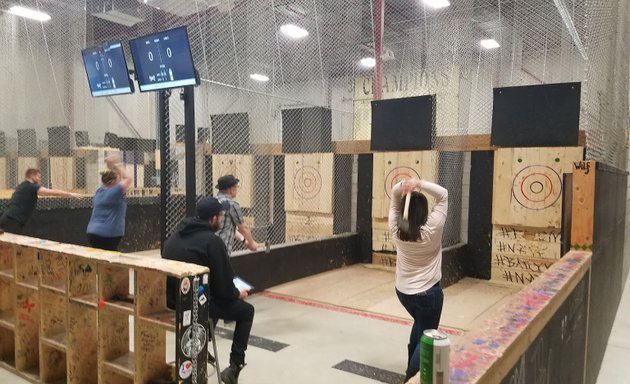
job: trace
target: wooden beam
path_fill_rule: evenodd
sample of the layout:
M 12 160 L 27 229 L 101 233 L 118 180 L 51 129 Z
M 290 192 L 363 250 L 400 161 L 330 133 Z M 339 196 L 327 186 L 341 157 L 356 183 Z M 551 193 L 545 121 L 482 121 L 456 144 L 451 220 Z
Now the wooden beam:
M 592 160 L 587 161 L 577 161 L 573 162 L 573 196 L 571 218 L 571 249 L 580 250 L 592 250 L 593 238 L 594 196 L 595 198 L 595 174 L 596 162 Z

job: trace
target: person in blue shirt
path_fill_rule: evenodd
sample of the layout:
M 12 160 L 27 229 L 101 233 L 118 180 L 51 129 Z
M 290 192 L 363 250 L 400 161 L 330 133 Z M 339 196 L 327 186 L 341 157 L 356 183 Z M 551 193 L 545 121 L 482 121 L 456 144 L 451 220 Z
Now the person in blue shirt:
M 93 199 L 93 209 L 91 217 L 87 227 L 87 236 L 90 246 L 102 249 L 116 251 L 125 232 L 125 220 L 127 204 L 123 197 L 131 184 L 131 179 L 125 170 L 123 165 L 117 156 L 111 156 L 105 159 L 109 169 L 101 173 L 102 186 L 97 189 Z

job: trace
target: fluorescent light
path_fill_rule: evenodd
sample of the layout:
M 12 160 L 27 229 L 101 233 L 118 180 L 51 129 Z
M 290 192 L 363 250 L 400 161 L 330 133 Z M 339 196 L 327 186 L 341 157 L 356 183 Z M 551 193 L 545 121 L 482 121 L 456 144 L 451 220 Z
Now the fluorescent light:
M 423 0 L 423 3 L 427 6 L 431 8 L 437 9 L 444 8 L 450 6 L 450 2 L 447 0 Z
M 51 19 L 51 16 L 45 13 L 35 10 L 27 8 L 20 6 L 14 6 L 9 9 L 9 13 L 19 16 L 39 21 L 47 21 Z
M 269 81 L 269 77 L 265 75 L 256 73 L 254 73 L 249 75 L 250 78 L 256 81 L 262 82 L 266 82 Z
M 374 67 L 376 63 L 374 58 L 370 57 L 365 57 L 367 58 L 362 58 L 360 61 L 361 66 L 365 67 L 366 68 L 372 68 Z
M 292 24 L 285 24 L 280 27 L 280 31 L 285 35 L 291 38 L 296 39 L 300 39 L 305 37 L 309 35 L 308 31 L 296 25 Z
M 492 39 L 484 39 L 480 41 L 480 44 L 483 48 L 488 49 L 495 49 L 500 47 L 499 43 L 496 40 Z

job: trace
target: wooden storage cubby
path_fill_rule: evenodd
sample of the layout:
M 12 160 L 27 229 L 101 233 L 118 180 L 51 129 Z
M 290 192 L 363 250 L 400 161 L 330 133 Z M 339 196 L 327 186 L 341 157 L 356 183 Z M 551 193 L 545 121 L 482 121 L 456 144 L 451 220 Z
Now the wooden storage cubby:
M 98 303 L 97 280 L 96 262 L 88 258 L 78 257 L 73 257 L 69 259 L 68 268 L 69 273 L 68 290 L 69 301 L 80 303 L 90 306 L 96 309 Z
M 179 341 L 188 327 L 175 320 L 184 319 L 192 298 L 192 289 L 179 294 L 186 295 L 186 305 L 176 311 L 167 310 L 165 289 L 167 275 L 182 279 L 202 279 L 207 291 L 208 268 L 173 261 L 121 254 L 5 233 L 0 236 L 0 365 L 33 383 L 106 384 L 145 384 L 152 380 L 162 379 L 171 380 L 178 372 L 176 367 L 190 364 L 190 357 L 182 356 L 179 349 L 175 348 L 176 366 L 166 363 L 167 347 L 167 332 L 174 332 Z M 206 349 L 204 345 L 198 356 L 200 366 L 205 367 Z M 199 319 L 207 318 L 207 304 L 200 304 Z M 186 378 L 177 378 L 178 383 L 192 384 L 193 376 L 187 374 Z M 206 380 L 206 370 L 202 369 L 196 373 L 198 382 Z
M 67 340 L 67 297 L 66 295 L 44 287 L 40 287 L 41 316 L 40 339 L 42 344 L 45 344 L 50 347 L 58 349 L 65 352 Z
M 97 328 L 97 311 L 96 302 L 93 306 L 82 302 L 70 299 L 68 303 L 68 308 L 67 317 L 72 320 L 67 324 L 67 384 L 98 384 L 98 371 L 96 368 L 98 363 L 97 354 L 97 334 L 95 331 Z M 69 285 L 72 286 L 72 279 Z M 96 276 L 95 270 L 93 275 Z
M 108 264 L 110 263 L 100 263 L 97 265 L 99 298 L 99 305 L 101 309 L 108 308 L 133 315 L 134 313 L 134 295 L 130 294 L 129 288 L 130 272 L 129 267 L 124 267 Z
M 39 261 L 40 269 L 39 273 L 40 277 L 40 286 L 59 292 L 65 295 L 67 291 L 68 271 L 68 262 L 67 255 L 59 252 L 55 252 L 42 250 L 39 253 Z
M 14 279 L 14 257 L 15 253 L 13 245 L 1 243 L 0 246 L 0 278 Z
M 51 347 L 42 343 L 40 347 L 40 374 L 41 382 L 49 384 L 50 383 L 59 384 L 67 382 L 66 375 L 67 370 L 66 365 L 67 356 L 65 350 L 61 350 L 55 347 Z
M 15 366 L 23 375 L 32 380 L 39 380 L 39 341 L 40 309 L 39 292 L 37 288 L 33 288 L 28 285 L 17 283 L 16 288 L 15 330 L 15 348 L 20 353 L 16 353 Z
M 17 284 L 30 287 L 36 289 L 38 285 L 38 252 L 36 248 L 26 246 L 18 245 L 15 248 L 15 280 Z

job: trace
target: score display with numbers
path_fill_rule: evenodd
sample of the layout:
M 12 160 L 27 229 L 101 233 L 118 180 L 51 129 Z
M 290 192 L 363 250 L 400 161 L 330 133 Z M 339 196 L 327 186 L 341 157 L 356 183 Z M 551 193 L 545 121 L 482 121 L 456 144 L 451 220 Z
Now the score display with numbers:
M 83 60 L 87 75 L 90 89 L 92 96 L 96 97 L 101 96 L 109 96 L 121 94 L 128 94 L 134 92 L 133 84 L 130 79 L 122 43 L 118 41 L 104 44 L 82 50 Z
M 186 26 L 156 33 L 134 39 L 129 42 L 140 91 L 150 91 L 194 85 L 198 84 L 188 38 Z

